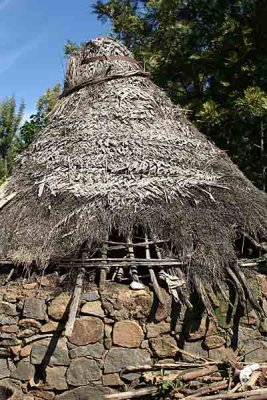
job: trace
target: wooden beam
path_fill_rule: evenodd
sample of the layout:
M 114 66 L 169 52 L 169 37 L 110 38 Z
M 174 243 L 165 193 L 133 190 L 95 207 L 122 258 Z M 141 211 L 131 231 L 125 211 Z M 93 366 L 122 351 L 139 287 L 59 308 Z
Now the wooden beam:
M 161 292 L 161 289 L 158 283 L 156 275 L 154 270 L 153 270 L 150 265 L 149 270 L 149 271 L 151 282 L 153 286 L 154 290 L 160 304 L 161 303 L 163 305 L 165 304 L 163 296 Z M 146 256 L 147 260 L 151 261 L 150 254 L 150 249 L 148 244 L 148 238 L 147 233 L 145 237 L 146 239 L 146 248 L 145 246 Z
M 147 262 L 151 263 L 172 262 L 177 262 L 180 264 L 184 264 L 175 258 L 166 258 L 160 259 L 156 258 L 152 258 L 149 260 L 146 258 L 133 258 L 134 262 Z M 101 264 L 101 258 L 82 258 L 84 259 L 78 258 L 64 258 L 59 261 L 61 262 L 72 262 L 72 263 L 84 261 L 86 263 L 91 263 L 100 262 Z M 122 261 L 131 262 L 131 259 L 121 258 L 106 258 L 106 261 L 111 262 L 120 262 Z
M 177 261 L 167 262 L 163 260 L 155 262 L 151 262 L 147 261 L 140 262 L 136 260 L 124 259 L 123 261 L 119 261 L 115 262 L 107 261 L 107 267 L 109 268 L 116 267 L 120 267 L 126 269 L 127 269 L 133 266 L 138 266 L 158 268 L 174 266 L 179 267 L 183 264 Z M 82 262 L 82 261 L 74 263 L 68 262 L 56 264 L 58 267 L 65 268 L 101 268 L 101 259 L 99 259 L 98 262 L 92 262 L 94 263 L 86 262 Z
M 155 387 L 157 386 L 152 386 L 146 388 L 138 389 L 131 391 L 118 393 L 110 394 L 104 396 L 104 399 L 109 400 L 119 400 L 135 398 L 151 395 L 150 396 L 156 395 L 159 391 L 159 388 Z
M 8 283 L 12 278 L 13 275 L 15 271 L 15 268 L 13 267 L 7 277 L 3 284 L 4 286 L 8 284 Z
M 129 235 L 128 234 L 127 240 L 128 248 L 128 252 L 129 258 L 131 262 L 131 274 L 133 281 L 139 282 L 139 280 L 137 266 L 134 251 L 133 243 L 132 241 L 132 237 Z
M 84 275 L 85 275 L 85 270 L 81 269 L 78 274 L 77 277 L 72 299 L 70 307 L 68 320 L 65 327 L 65 335 L 67 338 L 71 337 L 73 330 L 75 320 L 78 308 L 81 295 L 82 291 Z
M 266 400 L 267 398 L 267 389 L 265 388 L 266 389 L 261 389 L 249 391 L 245 391 L 236 393 L 230 393 L 232 392 L 227 393 L 214 395 L 210 396 L 198 397 L 195 399 L 204 400 L 230 400 L 237 399 Z
M 59 267 L 66 268 L 72 267 L 76 268 L 87 268 L 92 267 L 96 268 L 100 267 L 101 263 L 101 258 L 85 258 L 84 260 L 75 258 L 63 258 L 54 263 Z M 186 267 L 187 264 L 178 260 L 174 258 L 165 258 L 160 260 L 158 259 L 153 259 L 149 260 L 145 259 L 135 259 L 135 263 L 141 266 L 146 266 L 151 265 L 154 267 L 181 267 Z M 238 260 L 238 265 L 243 268 L 253 268 L 259 266 L 260 263 L 264 263 L 264 259 L 261 258 L 257 259 L 242 259 Z M 114 267 L 119 267 L 128 268 L 131 264 L 131 260 L 122 258 L 107 258 L 108 265 Z M 15 261 L 9 258 L 2 258 L 0 261 L 0 265 L 14 265 L 15 267 L 23 265 L 23 262 L 19 264 L 17 260 Z
M 100 272 L 99 287 L 100 291 L 104 290 L 106 281 L 108 267 L 107 262 L 107 255 L 108 251 L 107 250 L 107 246 L 106 241 L 103 245 L 101 252 L 102 259 L 100 268 L 101 268 Z

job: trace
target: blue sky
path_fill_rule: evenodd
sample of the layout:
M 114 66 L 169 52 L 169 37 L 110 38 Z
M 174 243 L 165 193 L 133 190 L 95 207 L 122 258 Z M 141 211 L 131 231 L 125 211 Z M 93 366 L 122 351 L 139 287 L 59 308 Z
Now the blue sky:
M 108 27 L 99 22 L 92 11 L 93 0 L 0 0 L 0 101 L 7 96 L 15 95 L 18 101 L 24 99 L 26 106 L 26 117 L 35 111 L 36 100 L 44 93 L 46 89 L 58 82 L 63 82 L 65 63 L 63 48 L 67 39 L 80 42 L 89 40 L 97 36 L 101 36 L 109 33 Z

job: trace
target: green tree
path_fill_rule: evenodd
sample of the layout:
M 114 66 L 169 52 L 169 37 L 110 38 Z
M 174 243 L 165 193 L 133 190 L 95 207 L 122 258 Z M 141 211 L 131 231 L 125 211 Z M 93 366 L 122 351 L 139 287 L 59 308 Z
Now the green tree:
M 81 48 L 84 44 L 85 43 L 78 44 L 68 39 L 64 47 L 64 53 L 67 57 L 71 55 L 81 49 Z
M 47 89 L 45 93 L 38 99 L 37 104 L 37 111 L 35 114 L 31 115 L 29 120 L 24 123 L 20 130 L 18 141 L 18 150 L 19 152 L 26 148 L 31 143 L 38 132 L 45 127 L 48 119 L 49 115 L 57 104 L 59 96 L 61 92 L 61 84 L 56 84 L 53 88 Z
M 111 23 L 113 35 L 124 42 L 152 75 L 153 80 L 167 92 L 174 102 L 178 103 L 187 110 L 189 118 L 220 147 L 226 151 L 247 175 L 251 179 L 261 188 L 265 188 L 264 159 L 264 134 L 266 127 L 267 53 L 265 44 L 267 37 L 267 2 L 262 0 L 100 0 L 94 4 L 94 11 L 101 21 Z
M 17 137 L 22 120 L 25 107 L 23 101 L 18 107 L 16 100 L 14 96 L 7 98 L 0 102 L 0 181 L 7 177 L 11 170 L 16 151 L 16 143 Z
M 21 126 L 17 143 L 17 149 L 18 153 L 19 153 L 30 145 L 36 135 L 41 129 L 45 127 L 46 123 L 46 119 L 44 115 L 37 112 L 36 114 L 32 114 L 29 118 L 29 120 L 25 121 L 23 125 Z
M 50 88 L 46 90 L 46 92 L 38 99 L 37 104 L 37 113 L 47 116 L 54 108 L 58 101 L 58 99 L 61 93 L 61 86 L 58 82 L 54 87 L 50 89 Z

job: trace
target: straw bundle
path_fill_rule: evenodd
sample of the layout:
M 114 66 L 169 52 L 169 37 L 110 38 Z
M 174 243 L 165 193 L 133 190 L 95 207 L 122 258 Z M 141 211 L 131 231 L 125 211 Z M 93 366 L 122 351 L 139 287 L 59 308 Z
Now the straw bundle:
M 266 195 L 255 188 L 230 160 L 226 154 L 218 149 L 188 121 L 179 107 L 174 106 L 165 94 L 156 85 L 152 83 L 124 46 L 110 38 L 100 38 L 90 42 L 69 60 L 65 82 L 65 89 L 49 123 L 18 161 L 16 168 L 6 187 L 1 190 L 0 199 L 13 195 L 0 209 L 0 257 L 10 257 L 20 263 L 28 264 L 34 261 L 40 266 L 46 266 L 50 260 L 77 254 L 83 243 L 87 242 L 89 246 L 98 246 L 114 230 L 126 236 L 140 226 L 147 228 L 159 239 L 170 239 L 172 256 L 188 262 L 190 271 L 203 275 L 218 276 L 236 258 L 235 241 L 238 235 L 249 234 L 254 237 L 265 237 L 267 230 Z

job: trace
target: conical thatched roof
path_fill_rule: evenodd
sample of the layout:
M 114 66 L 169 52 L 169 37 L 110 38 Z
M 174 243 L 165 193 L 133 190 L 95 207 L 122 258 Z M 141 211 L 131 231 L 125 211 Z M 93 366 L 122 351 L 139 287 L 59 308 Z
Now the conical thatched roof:
M 255 188 L 230 160 L 226 154 L 209 141 L 188 121 L 181 110 L 172 104 L 164 92 L 152 83 L 124 46 L 110 38 L 100 38 L 87 43 L 84 49 L 70 59 L 66 76 L 64 93 L 48 125 L 21 157 L 8 183 L 2 190 L 1 199 L 9 199 L 0 211 L 0 257 L 9 257 L 22 263 L 29 263 L 34 260 L 40 265 L 46 265 L 49 259 L 75 254 L 85 241 L 94 244 L 101 243 L 114 228 L 126 234 L 138 225 L 147 226 L 157 238 L 170 239 L 173 255 L 191 261 L 191 268 L 202 273 L 218 273 L 236 257 L 234 245 L 236 237 L 245 234 L 266 236 L 267 226 L 266 195 Z

